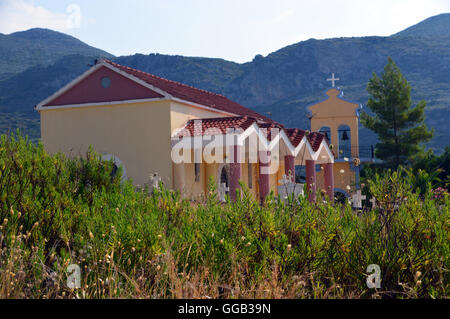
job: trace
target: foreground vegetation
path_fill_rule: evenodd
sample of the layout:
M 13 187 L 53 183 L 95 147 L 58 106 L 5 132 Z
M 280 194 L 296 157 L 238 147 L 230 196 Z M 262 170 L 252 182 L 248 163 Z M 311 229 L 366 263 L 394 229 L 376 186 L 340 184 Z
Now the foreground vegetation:
M 112 163 L 103 161 L 91 151 L 84 158 L 68 159 L 61 155 L 48 156 L 41 145 L 37 146 L 21 138 L 1 136 L 0 148 L 0 298 L 382 298 L 447 298 L 449 294 L 448 276 L 449 262 L 449 197 L 445 190 L 437 194 L 415 194 L 409 184 L 408 175 L 399 171 L 384 176 L 376 175 L 368 184 L 369 193 L 377 199 L 378 209 L 356 213 L 349 207 L 323 203 L 312 205 L 302 198 L 291 199 L 282 204 L 270 196 L 263 208 L 253 200 L 244 188 L 241 199 L 234 203 L 218 203 L 213 181 L 204 202 L 194 204 L 180 199 L 178 194 L 161 188 L 149 196 L 147 190 L 135 189 L 130 182 L 120 183 L 120 175 L 111 177 Z M 381 267 L 381 289 L 367 289 L 367 267 L 372 263 Z M 66 285 L 71 263 L 81 267 L 81 288 L 71 289 Z

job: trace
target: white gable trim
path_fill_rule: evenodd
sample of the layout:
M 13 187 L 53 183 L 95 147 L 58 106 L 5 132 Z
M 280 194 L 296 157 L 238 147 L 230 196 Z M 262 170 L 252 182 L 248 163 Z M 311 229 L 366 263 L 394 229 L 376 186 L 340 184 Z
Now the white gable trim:
M 291 154 L 295 157 L 297 157 L 297 156 L 302 148 L 303 148 L 305 144 L 309 144 L 309 143 L 304 135 L 303 137 L 299 144 L 295 149 L 293 154 Z M 312 148 L 311 149 L 312 151 Z
M 160 101 L 169 101 L 169 99 L 163 97 L 161 98 L 150 98 L 144 99 L 128 100 L 120 101 L 104 102 L 88 103 L 67 105 L 55 106 L 37 106 L 36 109 L 37 111 L 41 111 L 59 109 L 83 108 L 85 107 L 108 106 L 118 105 L 125 104 L 142 103 Z
M 234 133 L 228 135 L 237 136 L 237 145 L 242 146 L 244 145 L 244 141 L 252 134 L 256 134 L 258 137 L 261 144 L 265 149 L 267 151 L 272 151 L 281 140 L 284 141 L 292 155 L 296 157 L 304 145 L 306 147 L 310 157 L 314 160 L 317 160 L 323 148 L 324 148 L 332 163 L 334 162 L 334 158 L 327 144 L 323 140 L 317 152 L 315 152 L 306 137 L 304 136 L 298 146 L 295 148 L 283 130 L 271 141 L 269 141 L 259 126 L 255 123 L 254 123 L 243 132 L 239 134 Z M 171 141 L 172 147 L 179 146 L 182 144 L 176 145 L 182 140 L 184 140 L 184 147 L 191 145 L 187 148 L 194 148 L 192 145 L 202 146 L 203 147 L 210 143 L 210 138 L 203 139 L 202 136 L 192 136 L 180 137 L 176 136 L 185 128 L 180 128 L 172 136 Z M 226 138 L 227 134 L 217 134 L 216 137 Z M 194 143 L 194 139 L 202 139 L 202 143 Z
M 330 160 L 329 163 L 334 163 L 334 156 L 330 149 L 325 141 L 326 140 L 322 140 L 321 144 L 319 148 L 315 153 L 313 157 L 314 160 L 317 161 L 322 150 L 324 149 L 328 156 Z
M 295 148 L 290 140 L 286 134 L 285 130 L 283 129 L 280 130 L 282 131 L 278 134 L 280 137 L 285 143 L 285 145 L 287 145 L 289 150 L 292 156 L 295 152 Z
M 102 67 L 102 64 L 99 63 L 94 66 L 72 81 L 47 98 L 36 105 L 35 109 L 38 110 L 43 106 L 48 103 L 60 96 L 72 88 L 77 84 Z

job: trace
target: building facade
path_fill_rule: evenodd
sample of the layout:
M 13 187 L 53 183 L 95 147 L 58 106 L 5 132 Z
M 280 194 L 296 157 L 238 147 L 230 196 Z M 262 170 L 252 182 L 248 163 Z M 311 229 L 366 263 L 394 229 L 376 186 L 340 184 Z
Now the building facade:
M 41 118 L 41 139 L 48 153 L 62 152 L 68 156 L 83 156 L 91 145 L 97 152 L 121 165 L 125 174 L 137 185 L 151 184 L 153 176 L 157 174 L 166 187 L 180 191 L 183 197 L 195 200 L 207 194 L 208 181 L 213 177 L 221 194 L 229 194 L 233 200 L 236 196 L 236 191 L 242 182 L 254 197 L 263 201 L 271 190 L 276 196 L 282 185 L 295 182 L 295 166 L 301 165 L 306 166 L 308 187 L 311 200 L 316 200 L 317 185 L 322 185 L 328 195 L 333 198 L 335 175 L 333 171 L 334 158 L 324 134 L 318 132 L 311 132 L 296 128 L 288 129 L 266 117 L 220 95 L 165 79 L 106 60 L 101 60 L 85 73 L 36 106 Z M 316 165 L 323 167 L 323 172 L 316 173 Z M 324 181 L 316 181 L 317 175 Z

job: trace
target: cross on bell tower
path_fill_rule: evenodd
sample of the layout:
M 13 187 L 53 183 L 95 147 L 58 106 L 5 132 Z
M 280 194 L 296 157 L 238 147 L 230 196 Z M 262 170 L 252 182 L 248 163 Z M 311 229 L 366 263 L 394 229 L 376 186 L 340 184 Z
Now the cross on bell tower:
M 327 81 L 331 81 L 332 82 L 332 86 L 334 89 L 335 85 L 335 81 L 337 81 L 341 79 L 339 78 L 335 78 L 335 73 L 332 73 L 332 77 L 328 79 L 327 80 Z

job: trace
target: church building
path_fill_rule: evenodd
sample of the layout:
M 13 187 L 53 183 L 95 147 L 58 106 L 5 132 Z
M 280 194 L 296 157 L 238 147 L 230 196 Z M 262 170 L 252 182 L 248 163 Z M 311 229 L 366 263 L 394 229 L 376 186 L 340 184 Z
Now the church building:
M 335 182 L 346 184 L 336 170 L 341 168 L 329 146 L 330 142 L 339 145 L 336 141 L 341 124 L 348 126 L 357 142 L 357 126 L 350 113 L 355 114 L 356 107 L 338 98 L 339 91 L 334 89 L 327 92 L 329 100 L 310 108 L 314 115 L 311 121 L 312 131 L 286 127 L 221 95 L 169 80 L 106 60 L 101 60 L 82 75 L 36 106 L 41 118 L 41 138 L 46 150 L 50 153 L 62 152 L 68 156 L 83 156 L 91 146 L 106 159 L 112 159 L 117 166 L 122 166 L 124 178 L 129 178 L 137 185 L 151 185 L 156 177 L 168 188 L 179 191 L 184 198 L 196 200 L 207 195 L 208 180 L 213 176 L 222 201 L 227 193 L 234 200 L 241 182 L 255 198 L 263 202 L 271 190 L 277 196 L 285 196 L 295 188 L 303 190 L 303 185 L 295 185 L 295 166 L 306 166 L 306 183 L 309 199 L 314 202 L 319 194 L 334 198 Z M 336 103 L 345 110 L 345 122 L 336 122 L 326 118 L 334 112 L 333 107 Z M 348 150 L 342 146 L 345 155 Z

